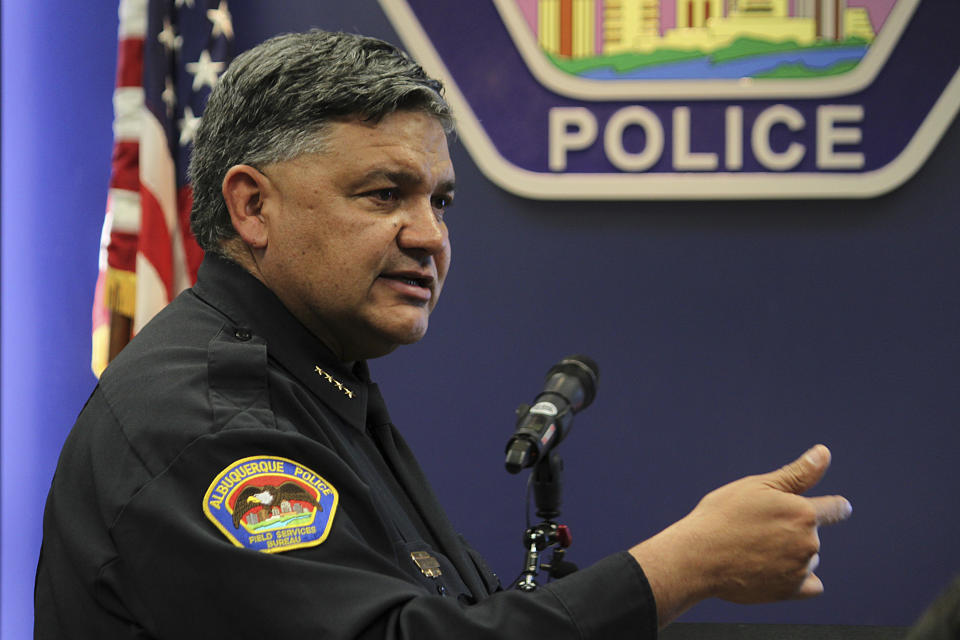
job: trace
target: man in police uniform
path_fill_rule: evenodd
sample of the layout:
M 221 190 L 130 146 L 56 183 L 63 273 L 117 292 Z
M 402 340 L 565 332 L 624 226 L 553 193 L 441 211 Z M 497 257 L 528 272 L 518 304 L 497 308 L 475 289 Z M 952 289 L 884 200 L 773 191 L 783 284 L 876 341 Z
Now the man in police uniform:
M 653 538 L 532 593 L 504 592 L 478 555 L 453 531 L 368 376 L 365 361 L 422 338 L 451 263 L 444 213 L 454 198 L 454 175 L 446 145 L 452 121 L 439 84 L 389 44 L 357 36 L 314 32 L 276 38 L 238 57 L 213 92 L 198 134 L 191 169 L 195 192 L 193 228 L 207 255 L 196 283 L 150 323 L 105 372 L 65 445 L 48 500 L 36 591 L 36 635 L 40 638 L 190 638 L 249 637 L 266 632 L 283 637 L 387 638 L 648 638 L 693 603 L 708 597 L 753 602 L 817 595 L 817 526 L 846 518 L 851 508 L 843 497 L 800 498 L 829 465 L 829 452 L 820 445 L 780 471 L 739 480 L 706 496 L 692 513 Z

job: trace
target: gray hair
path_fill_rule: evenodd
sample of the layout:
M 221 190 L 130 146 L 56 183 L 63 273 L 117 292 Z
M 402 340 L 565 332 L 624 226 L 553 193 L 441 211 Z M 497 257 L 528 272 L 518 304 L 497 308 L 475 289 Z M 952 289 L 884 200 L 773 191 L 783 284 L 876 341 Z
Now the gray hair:
M 431 78 L 401 50 L 382 40 L 357 35 L 316 30 L 305 33 L 279 35 L 239 55 L 220 78 L 209 98 L 194 144 L 189 171 L 194 193 L 190 227 L 203 250 L 223 254 L 222 242 L 236 236 L 222 194 L 222 182 L 229 168 L 240 163 L 260 167 L 323 150 L 325 128 L 337 121 L 353 116 L 373 123 L 398 110 L 424 111 L 436 117 L 449 134 L 453 128 L 453 119 L 440 82 Z

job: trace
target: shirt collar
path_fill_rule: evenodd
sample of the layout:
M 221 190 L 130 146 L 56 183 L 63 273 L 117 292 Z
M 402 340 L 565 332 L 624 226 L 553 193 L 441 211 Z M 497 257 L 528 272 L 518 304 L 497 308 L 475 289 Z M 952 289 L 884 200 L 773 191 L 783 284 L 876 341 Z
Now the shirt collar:
M 368 396 L 369 372 L 365 361 L 359 361 L 351 368 L 338 361 L 331 351 L 291 314 L 271 290 L 242 267 L 222 257 L 208 253 L 201 264 L 193 293 L 225 314 L 234 325 L 235 336 L 256 335 L 266 341 L 268 356 L 308 388 L 326 405 L 347 423 L 361 431 L 365 430 Z

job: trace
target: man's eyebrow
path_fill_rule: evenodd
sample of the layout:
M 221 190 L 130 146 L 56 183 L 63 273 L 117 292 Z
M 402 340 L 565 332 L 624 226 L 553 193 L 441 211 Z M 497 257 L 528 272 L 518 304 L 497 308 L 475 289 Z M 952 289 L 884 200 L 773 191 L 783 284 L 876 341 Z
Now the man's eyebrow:
M 420 185 L 424 180 L 421 175 L 413 172 L 402 170 L 380 169 L 374 169 L 364 174 L 355 182 L 358 186 L 381 179 L 403 186 Z M 455 179 L 449 179 L 439 183 L 436 190 L 442 192 L 451 192 L 455 190 Z
M 452 194 L 455 190 L 455 180 L 451 179 L 441 182 L 438 186 L 437 191 L 439 192 Z

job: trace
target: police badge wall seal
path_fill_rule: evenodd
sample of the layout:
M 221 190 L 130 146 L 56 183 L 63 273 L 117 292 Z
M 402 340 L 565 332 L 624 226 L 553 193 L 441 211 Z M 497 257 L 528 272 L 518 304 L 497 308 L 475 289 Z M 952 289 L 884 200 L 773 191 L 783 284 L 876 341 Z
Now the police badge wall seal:
M 868 198 L 887 193 L 916 174 L 960 109 L 960 49 L 955 45 L 960 3 L 913 0 L 493 0 L 471 3 L 439 3 L 428 0 L 378 0 L 406 47 L 428 72 L 444 81 L 463 143 L 482 172 L 497 185 L 520 196 L 538 199 L 625 199 Z
M 319 545 L 327 538 L 338 504 L 338 493 L 334 487 L 314 471 L 289 459 L 273 456 L 254 456 L 235 461 L 218 474 L 209 486 L 203 500 L 203 511 L 215 526 L 236 546 L 269 553 L 273 553 Z

